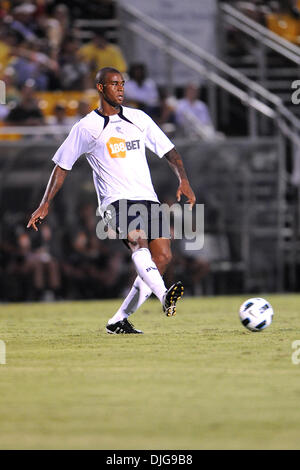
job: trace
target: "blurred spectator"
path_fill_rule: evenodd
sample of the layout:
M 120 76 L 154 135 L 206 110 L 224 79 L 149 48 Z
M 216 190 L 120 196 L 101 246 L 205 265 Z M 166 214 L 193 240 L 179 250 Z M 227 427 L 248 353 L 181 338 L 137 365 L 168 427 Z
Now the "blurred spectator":
M 125 97 L 126 101 L 130 106 L 134 106 L 140 109 L 153 116 L 157 110 L 159 103 L 159 95 L 157 87 L 155 83 L 152 79 L 148 77 L 146 65 L 142 63 L 135 63 L 130 66 L 129 73 L 129 79 L 125 85 Z
M 85 233 L 87 235 L 89 247 L 89 254 L 92 256 L 97 257 L 99 253 L 99 246 L 100 242 L 96 234 L 96 226 L 97 222 L 96 213 L 96 209 L 94 205 L 90 203 L 85 203 L 80 207 L 78 211 L 79 214 L 79 218 L 78 222 L 82 229 Z M 105 249 L 102 251 L 104 252 L 107 250 Z
M 40 228 L 39 233 L 34 235 L 38 238 L 33 245 L 34 249 L 31 256 L 31 260 L 34 266 L 34 287 L 38 297 L 42 300 L 55 300 L 59 295 L 61 287 L 61 277 L 60 266 L 57 257 L 57 245 L 53 238 L 52 231 L 49 225 L 47 223 Z
M 10 60 L 11 60 L 14 49 L 17 40 L 15 35 L 4 27 L 0 25 L 0 73 L 4 73 L 3 72 L 9 64 Z
M 91 76 L 94 84 L 95 76 L 98 70 L 102 68 L 107 66 L 115 68 L 122 73 L 126 72 L 127 68 L 127 65 L 121 50 L 117 45 L 108 42 L 104 34 L 99 33 L 95 33 L 95 34 L 92 40 L 80 48 L 80 55 L 83 60 L 88 64 L 91 72 Z
M 67 115 L 66 111 L 66 107 L 64 103 L 58 102 L 55 106 L 51 115 L 47 117 L 47 124 L 53 126 L 62 126 L 62 130 L 60 134 L 60 132 L 56 132 L 51 134 L 51 138 L 60 143 L 65 139 L 71 127 L 74 123 L 74 118 Z
M 233 6 L 237 8 L 249 18 L 261 24 L 286 40 L 298 45 L 300 44 L 300 4 L 299 0 L 262 0 L 244 1 L 236 0 L 232 2 Z M 233 26 L 227 27 L 227 36 L 226 47 L 230 55 L 235 55 L 239 56 L 252 49 L 255 53 L 255 42 L 248 40 L 246 36 L 241 35 L 239 30 Z
M 35 80 L 35 84 L 36 90 L 47 90 L 49 87 L 50 74 L 58 74 L 58 63 L 41 51 L 43 43 L 36 41 L 34 42 L 22 42 L 15 50 L 15 55 L 10 62 L 15 71 L 17 78 L 17 84 L 20 88 L 29 79 Z
M 21 97 L 19 102 L 11 110 L 6 118 L 6 122 L 8 125 L 33 126 L 44 125 L 45 123 L 44 117 L 38 105 L 38 103 L 35 97 L 35 83 L 33 80 L 29 79 L 23 86 L 21 90 Z
M 199 99 L 199 87 L 192 83 L 191 83 L 186 86 L 184 93 L 184 98 L 178 101 L 175 114 L 177 124 L 184 134 L 189 135 L 198 135 L 208 139 L 214 136 L 215 132 L 214 128 L 207 105 Z
M 32 253 L 32 248 L 29 234 L 25 233 L 21 233 L 16 236 L 16 242 L 13 250 L 10 254 L 10 257 L 6 267 L 6 273 L 5 284 L 7 291 L 5 295 L 9 300 L 11 295 L 13 296 L 13 300 L 17 301 L 22 300 L 36 299 L 36 295 L 33 291 L 34 264 L 31 259 Z
M 169 96 L 168 92 L 165 88 L 159 89 L 159 103 L 157 109 L 154 113 L 152 117 L 163 130 L 165 133 L 169 134 L 176 131 L 176 119 L 175 112 L 177 101 L 174 96 Z
M 200 256 L 195 257 L 188 255 L 184 248 L 181 249 L 177 246 L 173 248 L 173 256 L 172 261 L 164 277 L 167 281 L 167 283 L 172 285 L 179 277 L 184 282 L 186 295 L 196 295 L 194 296 L 202 295 L 204 291 L 203 281 L 210 272 L 210 263 L 204 257 Z M 176 240 L 174 244 L 179 245 Z
M 81 0 L 63 0 L 64 4 L 68 5 L 72 12 L 72 17 L 79 19 L 90 19 L 94 20 L 96 18 L 106 19 L 110 19 L 116 16 L 116 4 L 115 0 L 95 0 L 88 2 L 84 2 Z
M 86 266 L 88 259 L 86 252 L 87 238 L 84 232 L 80 231 L 71 238 L 68 244 L 68 250 L 65 254 L 65 258 L 62 265 L 64 277 L 64 282 L 67 293 L 67 297 L 78 299 L 84 298 L 88 295 L 89 287 L 86 271 Z
M 12 10 L 12 17 L 8 18 L 10 29 L 16 33 L 19 37 L 20 41 L 24 40 L 29 41 L 35 41 L 37 38 L 36 29 L 37 31 L 37 26 L 34 15 L 36 11 L 36 6 L 31 3 L 24 3 L 17 6 Z
M 66 106 L 62 103 L 58 102 L 55 106 L 53 110 L 53 112 L 47 119 L 47 124 L 52 125 L 62 125 L 64 126 L 69 124 L 68 117 L 66 113 Z
M 8 67 L 1 76 L 1 80 L 5 83 L 6 97 L 6 104 L 0 104 L 0 121 L 5 120 L 10 111 L 15 104 L 20 98 L 20 94 L 18 90 L 15 85 L 15 73 L 12 67 Z
M 61 279 L 59 265 L 56 259 L 52 254 L 50 249 L 52 234 L 49 225 L 44 225 L 40 230 L 38 246 L 34 249 L 32 241 L 28 233 L 21 232 L 17 235 L 16 242 L 16 246 L 10 258 L 7 268 L 7 273 L 9 277 L 7 283 L 11 288 L 15 296 L 15 300 L 54 300 L 59 292 L 61 287 Z
M 172 260 L 164 276 L 167 283 L 172 285 L 179 277 L 184 282 L 186 295 L 199 295 L 203 294 L 203 279 L 210 273 L 210 264 L 207 258 L 199 250 L 193 251 L 195 250 L 186 251 L 185 243 L 190 241 L 186 239 L 174 239 L 174 228 L 171 229 L 173 253 Z
M 64 40 L 69 33 L 71 24 L 69 8 L 64 4 L 58 4 L 55 8 L 52 16 L 48 17 L 44 17 L 43 23 L 44 23 L 48 40 L 49 40 L 50 45 L 57 53 L 60 49 L 62 45 Z
M 279 2 L 279 11 L 282 13 L 286 13 L 292 16 L 293 18 L 298 19 L 300 18 L 300 12 L 298 6 L 298 1 L 296 0 L 278 0 Z
M 86 253 L 90 260 L 89 267 L 89 274 L 95 281 L 95 288 L 94 297 L 99 297 L 99 295 L 106 297 L 113 297 L 121 292 L 121 289 L 128 285 L 128 271 L 126 265 L 126 258 L 130 259 L 129 253 L 117 242 L 114 246 L 104 242 L 97 237 L 95 228 L 97 223 L 96 213 L 94 204 L 86 203 L 79 210 L 79 224 L 86 236 Z
M 77 114 L 72 117 L 70 117 L 70 121 L 74 124 L 88 114 L 91 110 L 90 104 L 88 100 L 85 100 L 83 99 L 78 102 Z
M 246 16 L 253 20 L 259 22 L 257 23 L 264 24 L 265 22 L 265 15 L 269 13 L 270 12 L 270 8 L 268 6 L 266 1 L 258 0 L 254 0 L 252 1 L 236 1 L 233 5 L 243 12 Z
M 79 44 L 78 40 L 72 37 L 68 37 L 65 42 L 59 59 L 61 68 L 60 69 L 60 78 L 61 88 L 64 90 L 86 90 L 89 86 L 89 75 L 88 77 L 89 70 L 88 65 L 82 61 L 79 52 Z
M 119 296 L 120 290 L 124 284 L 124 280 L 128 278 L 128 272 L 124 273 L 124 256 L 119 249 L 113 250 L 106 244 L 97 239 L 97 246 L 93 244 L 88 234 L 84 229 L 80 229 L 71 239 L 70 245 L 71 249 L 65 258 L 63 265 L 63 270 L 68 293 L 73 298 L 106 298 Z M 94 236 L 95 229 L 95 225 L 93 233 Z
M 125 73 L 127 67 L 126 62 L 120 49 L 117 45 L 109 43 L 103 34 L 96 34 L 93 40 L 81 47 L 81 43 L 76 39 L 77 33 L 73 28 L 74 18 L 84 18 L 86 11 L 94 11 L 100 15 L 103 11 L 108 17 L 114 13 L 114 9 L 105 5 L 100 1 L 92 5 L 83 5 L 80 0 L 59 3 L 55 0 L 44 0 L 26 1 L 17 0 L 0 2 L 0 74 L 10 65 L 14 67 L 16 74 L 16 87 L 21 88 L 28 78 L 35 79 L 37 91 L 60 90 L 84 90 L 88 88 L 94 88 L 94 80 L 96 72 L 102 67 L 107 65 L 116 67 Z
M 66 107 L 64 102 L 58 102 L 54 107 L 53 111 L 51 115 L 47 117 L 47 125 L 54 125 L 71 126 L 73 125 L 85 116 L 91 111 L 89 101 L 82 99 L 78 103 L 77 113 L 73 116 L 68 116 Z M 62 136 L 59 136 L 59 140 L 60 138 Z

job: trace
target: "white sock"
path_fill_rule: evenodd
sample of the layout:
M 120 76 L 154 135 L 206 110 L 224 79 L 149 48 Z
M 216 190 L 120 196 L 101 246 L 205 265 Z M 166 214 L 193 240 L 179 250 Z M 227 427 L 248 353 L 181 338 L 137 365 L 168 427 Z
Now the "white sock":
M 162 302 L 165 293 L 167 289 L 166 288 L 162 277 L 159 272 L 158 268 L 152 259 L 151 254 L 148 248 L 140 248 L 132 254 L 132 259 L 134 263 L 137 272 L 140 277 L 144 282 L 158 298 Z
M 150 296 L 152 292 L 150 288 L 145 284 L 139 276 L 137 276 L 131 289 L 127 296 L 124 300 L 122 304 L 116 313 L 108 322 L 108 324 L 115 323 L 122 320 L 126 318 L 137 310 Z

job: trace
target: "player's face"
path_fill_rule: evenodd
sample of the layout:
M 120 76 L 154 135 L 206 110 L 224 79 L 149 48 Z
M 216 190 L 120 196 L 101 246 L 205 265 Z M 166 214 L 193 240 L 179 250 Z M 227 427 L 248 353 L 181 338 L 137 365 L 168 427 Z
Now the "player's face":
M 124 100 L 124 79 L 122 75 L 120 74 L 115 73 L 111 73 L 106 76 L 105 84 L 103 86 L 103 94 L 104 98 L 108 98 L 108 100 L 118 106 L 118 105 L 122 105 L 122 104 Z

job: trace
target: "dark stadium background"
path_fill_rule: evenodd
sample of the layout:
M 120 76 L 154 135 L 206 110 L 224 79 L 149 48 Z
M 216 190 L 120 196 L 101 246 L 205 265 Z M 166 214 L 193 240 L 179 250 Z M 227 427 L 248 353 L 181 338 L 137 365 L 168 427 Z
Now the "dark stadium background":
M 68 177 L 63 189 L 56 197 L 50 214 L 38 233 L 25 229 L 28 219 L 40 201 L 52 167 L 51 158 L 75 121 L 98 104 L 92 76 L 97 67 L 94 59 L 87 61 L 83 48 L 98 34 L 106 44 L 103 48 L 113 45 L 116 64 L 122 59 L 127 80 L 133 64 L 142 63 L 158 90 L 159 99 L 154 106 L 128 99 L 128 104 L 145 109 L 173 140 L 183 157 L 198 203 L 205 204 L 205 244 L 202 252 L 186 253 L 178 240 L 173 243 L 174 258 L 166 276 L 168 284 L 179 277 L 185 282 L 187 295 L 205 295 L 299 291 L 299 133 L 298 106 L 292 103 L 292 84 L 298 77 L 300 58 L 299 50 L 300 22 L 297 2 L 256 1 L 208 2 L 210 11 L 199 10 L 199 19 L 207 24 L 214 44 L 205 43 L 200 26 L 193 31 L 193 38 L 185 38 L 186 29 L 174 30 L 164 22 L 167 2 L 161 2 L 161 16 L 158 9 L 150 16 L 148 2 L 140 2 L 140 12 L 134 9 L 138 2 L 96 1 L 8 1 L 0 1 L 0 75 L 6 86 L 6 103 L 0 107 L 0 224 L 0 302 L 27 301 L 48 301 L 68 299 L 98 299 L 122 297 L 132 282 L 134 274 L 129 253 L 120 241 L 98 241 L 95 231 L 97 203 L 89 167 L 82 157 Z M 201 122 L 190 122 L 188 127 L 179 125 L 175 109 L 185 94 L 186 87 L 192 82 L 198 86 L 197 96 L 208 108 L 212 122 L 211 128 L 201 126 Z M 166 164 L 149 155 L 154 184 L 162 202 L 175 203 L 176 181 Z M 174 23 L 178 4 L 174 2 Z

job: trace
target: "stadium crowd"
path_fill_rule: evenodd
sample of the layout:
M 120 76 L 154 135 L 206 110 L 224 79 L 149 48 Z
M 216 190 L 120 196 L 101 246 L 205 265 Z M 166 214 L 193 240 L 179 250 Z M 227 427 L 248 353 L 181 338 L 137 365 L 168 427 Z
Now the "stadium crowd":
M 115 15 L 115 2 L 111 0 L 95 0 L 90 2 L 45 0 L 19 1 L 0 0 L 0 78 L 6 84 L 6 105 L 0 105 L 0 126 L 26 126 L 31 127 L 53 125 L 70 127 L 79 119 L 97 106 L 98 97 L 93 94 L 95 72 L 105 66 L 112 66 L 124 73 L 127 80 L 126 89 L 126 104 L 146 111 L 166 132 L 187 134 L 194 125 L 210 131 L 203 134 L 203 138 L 210 138 L 214 130 L 207 106 L 199 100 L 200 90 L 196 84 L 188 84 L 180 99 L 172 98 L 149 77 L 145 64 L 139 63 L 128 64 L 120 48 L 108 30 L 90 30 L 83 40 L 76 26 L 76 19 L 112 19 Z M 123 295 L 135 275 L 131 267 L 130 254 L 119 241 L 101 242 L 96 236 L 95 206 L 84 203 L 78 210 L 78 219 L 74 226 L 57 226 L 55 218 L 43 225 L 38 233 L 26 231 L 25 224 L 28 214 L 24 214 L 24 220 L 13 220 L 13 200 L 11 213 L 2 214 L 0 238 L 0 301 L 20 301 L 93 298 L 109 298 Z M 187 294 L 199 293 L 201 279 L 208 273 L 209 265 L 205 259 L 189 259 L 179 247 L 174 254 L 175 260 L 166 275 L 170 284 L 178 273 L 183 279 L 189 265 L 189 276 L 186 280 Z M 59 146 L 65 135 L 63 132 L 53 135 Z M 11 134 L 10 140 L 19 139 L 23 136 Z M 0 139 L 8 138 L 4 133 Z
M 100 240 L 96 234 L 96 227 L 99 220 L 95 214 L 95 203 L 85 202 L 78 209 L 78 215 L 74 225 L 60 224 L 58 219 L 64 216 L 55 208 L 48 221 L 41 226 L 38 232 L 25 230 L 25 219 L 16 220 L 12 217 L 6 217 L 6 223 L 2 224 L 0 242 L 0 301 L 48 301 L 64 299 L 86 299 L 123 297 L 136 276 L 131 260 L 130 252 L 120 240 Z M 171 284 L 179 276 L 185 283 L 187 295 L 193 295 L 202 293 L 201 282 L 209 271 L 209 262 L 202 257 L 188 256 L 179 241 L 173 241 L 173 261 L 165 275 L 166 281 Z
M 251 19 L 258 22 L 280 36 L 289 41 L 299 45 L 300 43 L 300 0 L 255 0 L 251 1 L 233 0 L 231 4 L 239 9 Z
M 166 90 L 158 88 L 156 84 L 148 75 L 145 64 L 139 63 L 128 64 L 121 49 L 116 42 L 118 33 L 109 29 L 101 30 L 93 28 L 84 31 L 84 35 L 78 28 L 76 21 L 93 18 L 102 19 L 115 18 L 115 2 L 111 0 L 95 0 L 85 5 L 80 1 L 60 3 L 54 0 L 16 1 L 1 0 L 0 5 L 0 78 L 6 85 L 6 105 L 0 105 L 0 126 L 32 126 L 52 124 L 71 125 L 94 106 L 98 99 L 94 84 L 95 72 L 104 66 L 112 66 L 124 73 L 127 78 L 126 91 L 126 104 L 142 109 L 152 116 L 165 131 L 180 130 L 184 133 L 188 127 L 202 125 L 214 130 L 205 103 L 199 104 L 199 89 L 189 101 L 190 106 L 178 107 L 178 97 L 168 96 Z M 209 138 L 209 131 L 204 137 Z

